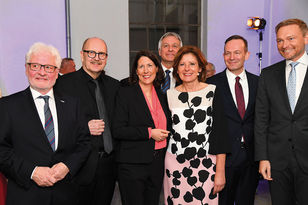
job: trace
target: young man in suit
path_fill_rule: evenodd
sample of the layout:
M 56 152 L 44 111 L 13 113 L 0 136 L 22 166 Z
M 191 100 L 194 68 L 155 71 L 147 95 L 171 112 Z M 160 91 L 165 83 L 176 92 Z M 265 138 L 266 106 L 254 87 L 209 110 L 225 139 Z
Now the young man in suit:
M 279 23 L 276 27 L 276 39 L 278 52 L 286 59 L 275 64 L 263 69 L 261 73 L 256 103 L 255 143 L 256 151 L 256 160 L 260 162 L 259 167 L 259 171 L 266 180 L 269 180 L 271 197 L 273 205 L 287 205 L 292 204 L 303 205 L 308 203 L 308 196 L 307 192 L 308 182 L 308 123 L 307 119 L 308 113 L 308 77 L 307 72 L 308 60 L 308 56 L 305 50 L 305 46 L 308 42 L 307 24 L 299 19 L 288 19 Z
M 79 204 L 100 205 L 109 205 L 112 199 L 116 180 L 115 162 L 113 150 L 115 146 L 111 131 L 114 106 L 115 102 L 115 97 L 119 87 L 119 82 L 111 77 L 105 74 L 104 69 L 107 63 L 108 56 L 107 45 L 101 38 L 94 37 L 86 39 L 80 52 L 82 67 L 78 71 L 61 76 L 56 85 L 66 93 L 80 99 L 84 118 L 91 133 L 92 151 L 84 167 L 81 171 L 81 176 L 79 197 L 80 199 Z
M 90 151 L 90 143 L 88 129 L 82 125 L 78 100 L 70 97 L 61 95 L 57 90 L 53 88 L 58 75 L 61 58 L 57 49 L 42 43 L 35 43 L 29 50 L 26 56 L 25 70 L 30 86 L 25 90 L 0 99 L 0 170 L 8 177 L 7 205 L 29 204 L 58 205 L 76 204 L 76 199 L 77 193 L 75 184 L 76 176 L 80 168 L 85 161 Z
M 222 72 L 215 75 L 205 82 L 214 84 L 222 91 L 224 98 L 224 108 L 226 117 L 228 120 L 228 133 L 232 146 L 232 151 L 231 155 L 227 155 L 226 164 L 226 183 L 225 187 L 219 195 L 219 205 L 233 205 L 234 203 L 238 205 L 254 205 L 254 198 L 258 182 L 258 167 L 254 160 L 254 134 L 253 130 L 254 126 L 254 120 L 255 98 L 257 90 L 258 77 L 246 71 L 244 67 L 245 61 L 249 58 L 248 45 L 247 40 L 238 35 L 232 35 L 225 42 L 223 57 L 227 68 Z

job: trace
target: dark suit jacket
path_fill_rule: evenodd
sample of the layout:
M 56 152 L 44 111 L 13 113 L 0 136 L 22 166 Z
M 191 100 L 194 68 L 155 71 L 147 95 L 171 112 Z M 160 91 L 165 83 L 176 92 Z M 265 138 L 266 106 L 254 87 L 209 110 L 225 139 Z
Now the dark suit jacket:
M 57 112 L 58 124 L 58 147 L 55 153 L 52 149 L 45 134 L 45 132 L 41 122 L 29 87 L 27 89 L 18 93 L 0 99 L 0 169 L 8 178 L 7 205 L 32 204 L 40 204 L 44 205 L 57 204 L 73 204 L 76 197 L 76 193 L 72 182 L 83 163 L 86 159 L 90 150 L 89 132 L 87 128 L 80 126 L 80 108 L 79 101 L 67 96 L 61 96 L 54 88 L 54 93 Z M 56 183 L 53 187 L 47 188 L 39 187 L 31 178 L 31 174 L 36 166 L 46 166 L 51 167 L 58 162 L 62 162 L 70 169 L 69 173 L 63 180 Z
M 289 156 L 292 156 L 293 152 L 295 153 L 298 164 L 307 175 L 308 173 L 308 100 L 308 75 L 306 74 L 300 94 L 293 115 L 290 107 L 287 94 L 285 74 L 286 61 L 282 61 L 263 69 L 261 73 L 256 103 L 255 143 L 256 151 L 255 158 L 257 161 L 262 160 L 269 160 L 271 164 L 271 169 L 282 170 L 287 166 Z
M 95 92 L 90 92 L 88 84 L 90 77 L 81 67 L 78 71 L 66 74 L 62 76 L 57 80 L 56 87 L 65 93 L 72 96 L 79 98 L 81 103 L 81 109 L 83 114 L 84 122 L 87 127 L 89 121 L 93 119 L 99 119 L 99 115 L 96 103 Z M 108 114 L 110 126 L 112 126 L 112 122 L 115 100 L 116 94 L 120 86 L 118 81 L 102 73 L 99 77 L 102 81 L 102 85 L 101 90 L 103 94 L 106 108 Z M 84 185 L 88 184 L 93 180 L 95 173 L 97 164 L 98 156 L 98 136 L 91 136 L 92 151 L 85 165 L 82 169 L 80 173 L 79 179 L 79 183 Z
M 155 142 L 152 138 L 149 138 L 148 127 L 155 128 L 154 122 L 139 84 L 121 88 L 117 97 L 116 104 L 115 114 L 114 119 L 114 137 L 119 140 L 119 143 L 116 152 L 116 158 L 117 162 L 128 163 L 148 163 L 152 162 Z M 158 97 L 167 119 L 167 130 L 171 130 L 171 123 L 170 112 L 168 108 L 167 102 L 166 95 L 161 93 L 160 89 L 156 89 Z
M 225 69 L 225 71 L 217 74 L 206 80 L 206 84 L 207 83 L 215 84 L 221 91 L 223 95 L 224 109 L 227 120 L 229 138 L 231 142 L 232 146 L 232 154 L 227 156 L 226 162 L 226 166 L 230 166 L 237 157 L 238 153 L 241 148 L 241 138 L 244 134 L 245 143 L 250 163 L 254 163 L 254 121 L 255 99 L 257 90 L 258 82 L 258 76 L 252 74 L 246 71 L 245 70 L 248 82 L 249 92 L 248 104 L 245 113 L 244 119 L 241 118 L 237 108 L 236 103 L 233 99 L 228 82 Z

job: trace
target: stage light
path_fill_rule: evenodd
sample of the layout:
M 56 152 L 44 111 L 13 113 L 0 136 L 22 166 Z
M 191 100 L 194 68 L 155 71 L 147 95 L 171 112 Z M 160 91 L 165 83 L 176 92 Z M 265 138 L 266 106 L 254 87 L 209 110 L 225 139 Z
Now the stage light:
M 258 17 L 250 17 L 247 21 L 247 26 L 251 27 L 248 29 L 261 30 L 259 29 L 264 29 L 266 24 L 266 20 L 262 18 Z
M 263 32 L 265 28 L 266 22 L 267 21 L 263 18 L 257 17 L 249 17 L 249 19 L 247 21 L 247 25 L 249 28 L 250 29 L 255 30 L 259 35 L 259 51 L 260 52 L 256 53 L 259 59 L 259 68 L 261 74 L 262 64 L 261 66 L 262 60 L 262 50 Z

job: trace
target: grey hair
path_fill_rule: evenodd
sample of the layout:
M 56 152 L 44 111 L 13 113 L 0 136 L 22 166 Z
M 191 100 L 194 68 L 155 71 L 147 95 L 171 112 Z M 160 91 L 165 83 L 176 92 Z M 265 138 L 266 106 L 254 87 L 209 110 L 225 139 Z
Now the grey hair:
M 161 44 L 163 39 L 169 36 L 173 36 L 177 38 L 180 42 L 180 47 L 184 46 L 183 45 L 182 39 L 181 39 L 180 35 L 174 32 L 168 32 L 164 34 L 160 39 L 158 43 L 158 50 L 162 49 L 161 48 Z
M 30 47 L 25 57 L 26 63 L 28 63 L 29 62 L 32 55 L 40 52 L 45 51 L 50 52 L 52 56 L 54 56 L 56 59 L 56 64 L 57 68 L 60 68 L 61 63 L 62 59 L 58 50 L 58 49 L 51 45 L 48 45 L 44 43 L 40 42 L 36 42 Z

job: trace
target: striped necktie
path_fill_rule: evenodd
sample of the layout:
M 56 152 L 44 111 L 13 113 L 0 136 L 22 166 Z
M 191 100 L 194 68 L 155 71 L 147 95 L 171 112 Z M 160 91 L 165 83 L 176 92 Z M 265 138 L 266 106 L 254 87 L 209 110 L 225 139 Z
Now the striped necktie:
M 49 106 L 49 96 L 40 96 L 38 97 L 44 99 L 45 103 L 44 107 L 45 123 L 44 125 L 45 133 L 51 146 L 54 152 L 55 150 L 55 139 L 54 126 L 53 119 Z
M 296 72 L 295 67 L 300 63 L 298 62 L 292 62 L 291 64 L 290 62 L 291 68 L 291 69 L 288 80 L 287 89 L 288 97 L 290 105 L 293 114 L 294 111 L 296 102 L 295 103 L 296 93 Z
M 170 70 L 166 70 L 165 73 L 166 71 L 166 75 L 165 80 L 162 87 L 162 90 L 165 94 L 167 91 L 170 87 L 170 77 L 169 73 L 170 75 Z

